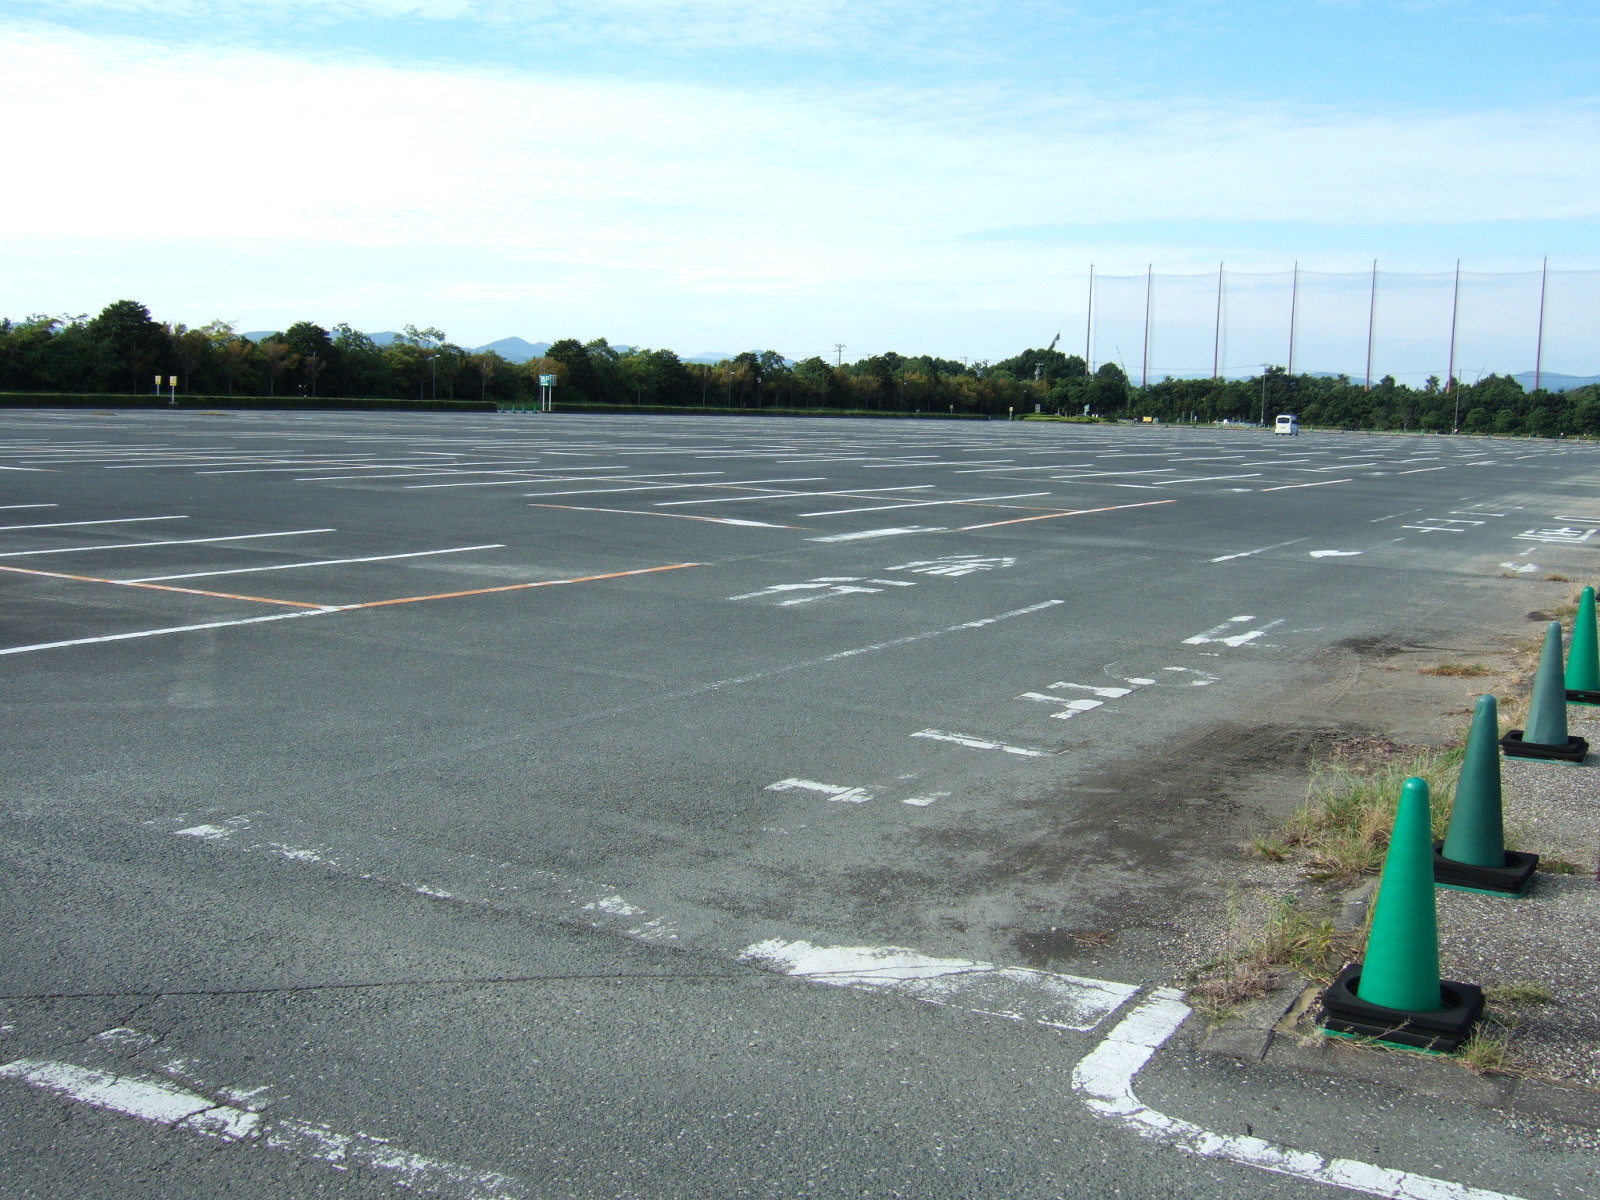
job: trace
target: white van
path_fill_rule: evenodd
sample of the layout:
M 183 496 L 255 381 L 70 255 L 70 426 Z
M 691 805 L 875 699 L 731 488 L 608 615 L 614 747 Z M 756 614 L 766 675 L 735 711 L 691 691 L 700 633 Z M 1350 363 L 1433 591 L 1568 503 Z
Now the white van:
M 1283 435 L 1298 436 L 1299 426 L 1297 416 L 1290 414 L 1282 414 L 1277 416 L 1274 431 L 1275 435 Z

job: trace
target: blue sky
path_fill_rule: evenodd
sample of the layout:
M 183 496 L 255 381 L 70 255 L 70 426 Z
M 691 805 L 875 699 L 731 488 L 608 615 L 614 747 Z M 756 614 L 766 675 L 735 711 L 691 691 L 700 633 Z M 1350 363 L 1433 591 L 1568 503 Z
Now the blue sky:
M 1306 270 L 1308 369 L 1351 369 L 1330 305 L 1376 257 L 1383 272 L 1528 272 L 1547 254 L 1563 281 L 1547 332 L 1546 369 L 1600 374 L 1587 334 L 1600 305 L 1600 263 L 1600 8 L 1579 3 L 1367 2 L 1082 4 L 921 0 L 599 0 L 517 3 L 494 0 L 163 0 L 6 0 L 0 4 L 1 97 L 27 186 L 0 194 L 0 314 L 91 311 L 123 295 L 145 301 L 159 318 L 196 324 L 219 316 L 254 330 L 306 319 L 376 329 L 435 324 L 461 343 L 574 336 L 697 351 L 774 347 L 786 354 L 906 352 L 996 359 L 1051 336 L 1081 351 L 1088 275 L 1202 275 L 1224 260 L 1246 285 L 1227 310 L 1227 367 L 1283 360 L 1288 300 L 1245 303 L 1267 283 L 1250 274 Z M 1463 313 L 1474 370 L 1532 367 L 1526 277 L 1500 282 L 1472 275 L 1476 325 Z M 1384 369 L 1415 378 L 1444 368 L 1437 291 L 1383 289 Z M 1204 289 L 1181 280 L 1159 292 L 1156 371 L 1210 368 Z M 1119 346 L 1126 332 L 1128 286 L 1108 284 L 1101 313 Z

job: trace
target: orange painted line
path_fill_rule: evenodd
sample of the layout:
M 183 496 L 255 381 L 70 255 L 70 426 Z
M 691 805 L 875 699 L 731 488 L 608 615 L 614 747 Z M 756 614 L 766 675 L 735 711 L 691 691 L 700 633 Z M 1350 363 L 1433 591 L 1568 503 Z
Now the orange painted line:
M 446 593 L 415 596 L 337 606 L 338 611 L 345 611 L 505 592 L 537 588 L 606 580 L 689 568 L 704 565 L 697 563 L 681 563 L 668 565 L 564 579 L 531 582 Z
M 1019 518 L 996 522 L 959 527 L 957 531 L 971 531 L 1013 524 L 1050 519 L 1060 517 L 1091 514 L 1176 503 L 1176 499 L 1146 502 L 1097 508 L 1049 513 L 1044 515 Z
M 54 572 L 8 566 L 2 566 L 0 571 L 74 581 L 91 582 L 217 598 L 312 609 L 323 609 L 331 606 L 322 604 L 217 592 L 197 589 Z

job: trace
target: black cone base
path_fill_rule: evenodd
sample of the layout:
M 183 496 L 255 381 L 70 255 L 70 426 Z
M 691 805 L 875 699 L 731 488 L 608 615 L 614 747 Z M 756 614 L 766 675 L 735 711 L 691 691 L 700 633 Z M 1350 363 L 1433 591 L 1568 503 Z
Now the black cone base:
M 1539 855 L 1512 851 L 1505 851 L 1505 865 L 1498 868 L 1481 866 L 1460 862 L 1442 857 L 1442 841 L 1434 844 L 1434 880 L 1436 884 L 1461 889 L 1512 896 L 1524 896 L 1539 861 Z
M 1485 1002 L 1481 988 L 1474 985 L 1442 980 L 1441 1001 L 1447 1007 L 1437 1012 L 1410 1012 L 1363 1002 L 1356 993 L 1362 970 L 1361 964 L 1347 965 L 1320 998 L 1322 1010 L 1318 1023 L 1329 1032 L 1369 1037 L 1388 1043 L 1451 1054 L 1469 1038 L 1483 1011 Z
M 1565 745 L 1528 742 L 1523 740 L 1523 730 L 1513 729 L 1499 741 L 1505 756 L 1514 757 L 1581 762 L 1588 752 L 1589 745 L 1586 739 L 1569 734 Z
M 1596 706 L 1600 706 L 1600 691 L 1568 688 L 1565 691 L 1565 696 L 1568 702 Z

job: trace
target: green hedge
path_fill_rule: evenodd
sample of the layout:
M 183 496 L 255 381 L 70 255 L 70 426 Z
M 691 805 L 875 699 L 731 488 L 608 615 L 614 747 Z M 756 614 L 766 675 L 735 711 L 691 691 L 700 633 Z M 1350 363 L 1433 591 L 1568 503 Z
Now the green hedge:
M 452 412 L 494 412 L 498 406 L 492 401 L 468 401 L 322 397 L 259 397 L 186 395 L 177 398 L 176 408 L 183 409 L 297 410 L 301 411 L 372 410 Z M 68 393 L 0 393 L 0 407 L 89 408 L 172 408 L 166 396 Z

